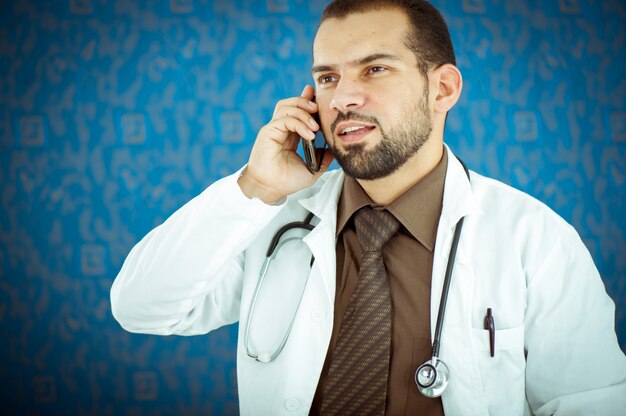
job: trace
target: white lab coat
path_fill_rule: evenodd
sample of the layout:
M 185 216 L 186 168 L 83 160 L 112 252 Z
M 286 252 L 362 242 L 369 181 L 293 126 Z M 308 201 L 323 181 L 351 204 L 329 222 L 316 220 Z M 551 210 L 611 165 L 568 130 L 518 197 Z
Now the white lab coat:
M 618 345 L 614 328 L 614 307 L 590 256 L 574 229 L 547 207 L 531 197 L 494 180 L 471 173 L 471 184 L 460 164 L 449 150 L 449 162 L 434 257 L 431 302 L 431 330 L 435 329 L 443 280 L 455 224 L 465 215 L 445 316 L 440 357 L 451 370 L 450 383 L 442 398 L 446 415 L 626 415 L 626 358 Z M 130 332 L 161 334 L 197 335 L 240 321 L 237 358 L 240 407 L 242 415 L 307 415 L 314 395 L 332 331 L 335 290 L 335 245 L 336 209 L 344 174 L 340 170 L 326 173 L 314 186 L 290 196 L 281 206 L 270 206 L 243 196 L 233 175 L 218 181 L 171 216 L 132 249 L 111 289 L 112 314 Z M 270 239 L 279 227 L 293 220 L 302 220 L 310 210 L 320 223 L 303 239 L 315 258 L 289 339 L 282 353 L 272 363 L 260 363 L 247 356 L 243 343 L 251 301 Z M 258 329 L 250 346 L 258 350 L 276 341 L 283 333 L 273 330 L 275 321 L 282 329 L 293 315 L 280 312 L 283 305 L 293 305 L 293 296 L 271 295 L 276 288 L 269 278 L 258 307 L 262 314 L 274 307 L 272 319 L 254 318 Z M 482 328 L 487 307 L 493 310 L 497 330 L 495 358 L 490 358 L 488 332 Z M 276 279 L 293 275 L 297 279 L 309 271 L 308 262 L 299 260 L 281 265 L 291 268 Z

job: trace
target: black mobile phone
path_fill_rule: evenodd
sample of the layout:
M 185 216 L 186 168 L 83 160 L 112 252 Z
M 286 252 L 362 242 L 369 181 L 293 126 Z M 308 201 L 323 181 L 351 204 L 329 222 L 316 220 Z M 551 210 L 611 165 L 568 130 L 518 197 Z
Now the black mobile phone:
M 315 134 L 315 139 L 311 141 L 301 138 L 302 146 L 306 164 L 311 173 L 315 173 L 319 171 L 327 146 L 327 143 L 322 132 L 321 125 L 318 113 L 313 113 L 312 116 L 320 127 L 320 128 Z

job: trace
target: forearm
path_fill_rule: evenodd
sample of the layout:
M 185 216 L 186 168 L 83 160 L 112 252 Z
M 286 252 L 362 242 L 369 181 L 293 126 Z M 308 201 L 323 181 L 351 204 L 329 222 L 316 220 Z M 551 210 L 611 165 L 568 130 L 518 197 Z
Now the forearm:
M 263 227 L 281 209 L 245 197 L 236 183 L 237 174 L 217 182 L 177 211 L 161 225 L 153 230 L 134 247 L 125 262 L 111 289 L 111 301 L 113 314 L 123 327 L 131 331 L 165 334 L 180 333 L 188 334 L 206 332 L 236 319 L 242 275 L 242 253 Z

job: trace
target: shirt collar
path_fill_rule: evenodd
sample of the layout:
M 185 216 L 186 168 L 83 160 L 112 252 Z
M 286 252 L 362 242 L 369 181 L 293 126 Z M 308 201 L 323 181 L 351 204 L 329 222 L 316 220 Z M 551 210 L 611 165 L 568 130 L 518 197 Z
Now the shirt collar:
M 430 251 L 434 249 L 438 223 L 441 214 L 444 185 L 448 159 L 447 152 L 443 152 L 442 158 L 438 165 L 428 174 L 385 208 L 395 216 L 411 235 Z M 337 216 L 337 236 L 339 236 L 355 212 L 365 205 L 375 206 L 357 181 L 346 174 L 344 181 L 338 205 Z

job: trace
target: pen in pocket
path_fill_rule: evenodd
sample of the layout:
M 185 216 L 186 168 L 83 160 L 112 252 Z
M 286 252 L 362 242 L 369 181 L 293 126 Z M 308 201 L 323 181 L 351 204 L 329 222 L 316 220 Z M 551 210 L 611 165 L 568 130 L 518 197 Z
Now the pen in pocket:
M 488 308 L 487 313 L 484 319 L 484 329 L 489 331 L 490 353 L 491 357 L 494 357 L 495 353 L 495 324 L 493 315 L 492 308 Z

